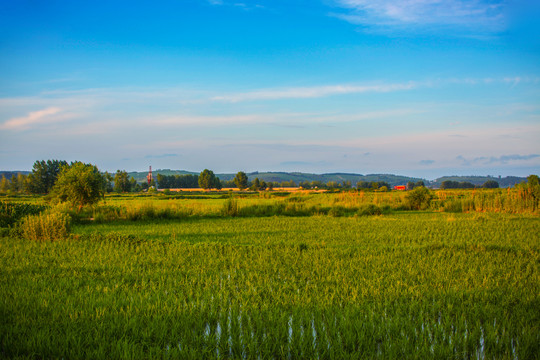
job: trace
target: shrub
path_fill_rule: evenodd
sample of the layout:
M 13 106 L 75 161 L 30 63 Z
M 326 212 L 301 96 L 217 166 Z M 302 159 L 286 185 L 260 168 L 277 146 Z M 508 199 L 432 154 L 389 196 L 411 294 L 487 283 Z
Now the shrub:
M 381 215 L 383 210 L 379 207 L 373 204 L 367 204 L 360 207 L 357 213 L 360 216 L 366 216 Z
M 49 213 L 31 216 L 28 216 L 22 220 L 19 226 L 19 230 L 22 237 L 29 240 L 42 241 L 48 241 L 59 240 L 67 238 L 70 232 L 70 228 L 71 218 L 66 214 L 55 212 L 53 213 Z
M 430 204 L 433 196 L 428 188 L 424 187 L 418 187 L 408 193 L 405 199 L 407 204 L 410 209 L 417 210 L 423 210 L 428 208 Z

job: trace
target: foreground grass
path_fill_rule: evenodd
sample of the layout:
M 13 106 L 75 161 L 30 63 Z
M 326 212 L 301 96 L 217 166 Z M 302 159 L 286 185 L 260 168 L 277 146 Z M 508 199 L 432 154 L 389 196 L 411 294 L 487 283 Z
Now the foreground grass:
M 76 226 L 72 240 L 40 243 L 6 238 L 0 239 L 0 356 L 39 358 L 355 358 L 533 358 L 539 354 L 540 221 L 538 217 L 507 215 L 426 213 L 397 213 L 390 216 L 336 218 L 327 216 L 295 217 L 188 219 L 182 221 L 120 222 Z

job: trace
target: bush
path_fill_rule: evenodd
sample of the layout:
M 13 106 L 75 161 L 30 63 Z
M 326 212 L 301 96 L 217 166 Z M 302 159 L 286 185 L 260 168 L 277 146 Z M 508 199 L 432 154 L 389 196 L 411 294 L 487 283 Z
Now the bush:
M 360 216 L 366 216 L 381 215 L 383 210 L 379 207 L 373 204 L 367 204 L 360 207 L 357 213 Z
M 239 211 L 237 199 L 231 198 L 225 202 L 222 212 L 224 215 L 229 216 L 235 217 L 239 215 Z
M 66 214 L 56 212 L 54 213 L 43 214 L 32 216 L 28 216 L 22 220 L 22 221 L 19 225 L 19 231 L 22 237 L 29 240 L 40 241 L 48 241 L 59 240 L 67 238 L 70 232 L 70 228 L 71 218 Z
M 433 196 L 428 188 L 424 187 L 418 187 L 408 193 L 405 198 L 407 204 L 410 209 L 417 210 L 423 210 L 428 208 L 430 204 Z

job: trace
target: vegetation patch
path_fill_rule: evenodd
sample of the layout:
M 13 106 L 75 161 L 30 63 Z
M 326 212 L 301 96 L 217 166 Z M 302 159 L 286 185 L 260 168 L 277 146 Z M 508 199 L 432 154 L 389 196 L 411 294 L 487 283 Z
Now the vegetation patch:
M 8 202 L 0 201 L 0 228 L 5 227 L 11 227 L 18 221 L 24 217 L 31 215 L 37 215 L 49 208 L 45 205 L 34 204 L 15 202 Z
M 71 218 L 66 214 L 58 212 L 52 212 L 48 213 L 44 213 L 37 215 L 31 215 L 24 218 L 19 225 L 18 228 L 22 238 L 35 241 L 52 241 L 65 239 L 69 236 L 70 232 Z

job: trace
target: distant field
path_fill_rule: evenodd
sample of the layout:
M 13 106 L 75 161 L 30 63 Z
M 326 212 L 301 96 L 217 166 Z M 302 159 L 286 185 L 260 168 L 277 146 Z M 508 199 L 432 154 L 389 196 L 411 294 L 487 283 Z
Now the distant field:
M 535 214 L 510 214 L 487 212 L 404 211 L 391 209 L 381 215 L 364 216 L 360 209 L 368 202 L 382 206 L 403 202 L 402 193 L 374 194 L 332 194 L 248 195 L 234 199 L 240 212 L 231 217 L 223 210 L 232 207 L 230 198 L 215 193 L 202 198 L 169 198 L 162 196 L 109 196 L 103 209 L 122 209 L 108 220 L 106 210 L 93 210 L 98 219 L 75 219 L 69 240 L 37 242 L 5 236 L 0 238 L 0 335 L 2 357 L 87 359 L 92 358 L 287 358 L 330 359 L 353 358 L 487 358 L 530 359 L 540 354 L 540 218 Z M 272 208 L 290 211 L 288 216 L 271 216 Z M 321 210 L 308 216 L 300 210 L 310 208 Z M 134 220 L 122 219 L 138 212 L 145 215 Z

